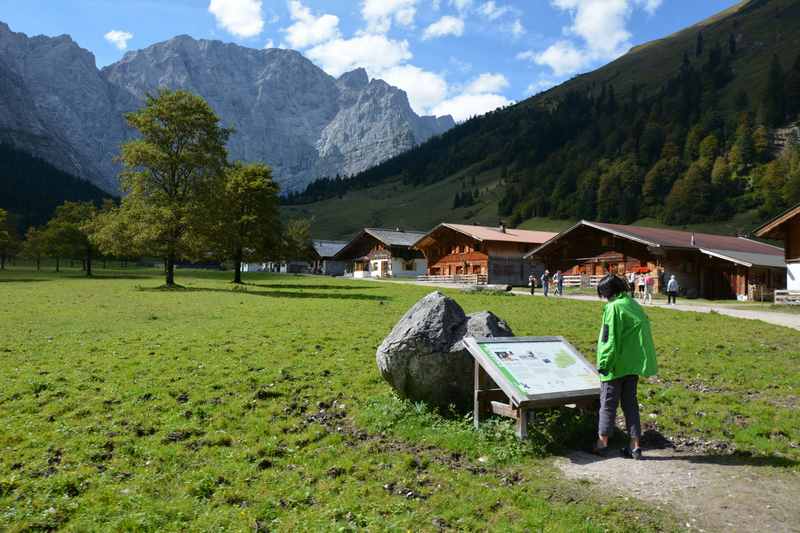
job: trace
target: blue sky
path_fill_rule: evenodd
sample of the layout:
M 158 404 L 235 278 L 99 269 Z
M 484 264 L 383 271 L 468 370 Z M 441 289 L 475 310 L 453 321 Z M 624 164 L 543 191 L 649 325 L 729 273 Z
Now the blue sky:
M 421 114 L 453 114 L 458 121 L 526 97 L 618 57 L 632 45 L 665 36 L 735 4 L 735 0 L 279 0 L 0 0 L 0 20 L 9 24 L 13 30 L 31 35 L 71 35 L 80 45 L 94 52 L 99 67 L 118 61 L 127 50 L 139 49 L 182 33 L 198 38 L 218 39 L 256 48 L 276 46 L 298 49 L 334 77 L 355 67 L 365 67 L 371 76 L 381 78 L 406 90 L 414 110 Z

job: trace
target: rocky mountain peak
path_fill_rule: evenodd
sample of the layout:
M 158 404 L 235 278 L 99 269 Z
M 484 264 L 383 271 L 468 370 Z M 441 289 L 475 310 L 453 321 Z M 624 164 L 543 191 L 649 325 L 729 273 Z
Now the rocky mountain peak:
M 13 86 L 0 94 L 0 110 L 9 109 L 11 113 L 0 113 L 0 137 L 74 175 L 89 179 L 108 191 L 117 192 L 118 165 L 114 162 L 120 143 L 132 135 L 122 115 L 141 106 L 145 95 L 163 87 L 190 91 L 204 97 L 226 125 L 236 129 L 228 145 L 230 158 L 269 163 L 284 192 L 301 188 L 318 177 L 354 174 L 406 150 L 452 126 L 452 122 L 419 117 L 411 110 L 405 93 L 381 80 L 371 80 L 364 69 L 356 69 L 334 79 L 297 51 L 281 49 L 255 49 L 213 40 L 197 40 L 185 34 L 126 54 L 120 61 L 97 71 L 93 55 L 66 36 L 29 38 L 0 23 L 0 76 L 12 80 Z
M 364 68 L 359 68 L 342 74 L 338 79 L 339 83 L 351 89 L 361 89 L 365 87 L 369 84 L 369 76 Z

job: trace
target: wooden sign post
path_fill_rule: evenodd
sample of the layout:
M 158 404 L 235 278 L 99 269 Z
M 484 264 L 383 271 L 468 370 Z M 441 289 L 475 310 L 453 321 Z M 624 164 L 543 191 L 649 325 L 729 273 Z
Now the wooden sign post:
M 595 409 L 599 403 L 600 387 L 599 375 L 592 365 L 563 337 L 512 337 L 508 338 L 466 338 L 464 343 L 475 359 L 474 422 L 476 429 L 485 415 L 491 413 L 516 419 L 516 437 L 526 439 L 530 413 L 533 409 L 569 405 L 584 409 Z

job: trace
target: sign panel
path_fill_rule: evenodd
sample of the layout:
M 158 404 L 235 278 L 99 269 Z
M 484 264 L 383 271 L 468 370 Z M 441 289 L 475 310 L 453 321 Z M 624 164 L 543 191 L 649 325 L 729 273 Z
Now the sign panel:
M 466 343 L 470 351 L 496 383 L 517 402 L 588 396 L 600 393 L 600 377 L 594 368 L 574 347 L 561 337 L 518 337 L 516 338 L 470 339 Z

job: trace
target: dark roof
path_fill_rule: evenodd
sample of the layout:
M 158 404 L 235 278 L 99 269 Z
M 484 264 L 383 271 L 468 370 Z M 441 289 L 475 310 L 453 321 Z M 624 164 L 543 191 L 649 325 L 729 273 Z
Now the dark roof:
M 347 243 L 343 241 L 329 241 L 319 240 L 313 242 L 313 247 L 320 258 L 333 258 Z
M 743 237 L 719 235 L 660 228 L 653 228 L 583 221 L 582 224 L 604 230 L 622 237 L 626 237 L 641 241 L 648 245 L 669 248 L 680 248 L 685 249 L 702 248 L 770 255 L 783 255 L 783 250 L 778 247 Z
M 749 253 L 736 251 L 726 250 L 709 249 L 701 248 L 700 251 L 708 255 L 732 262 L 747 267 L 757 266 L 777 268 L 782 268 L 786 266 L 785 260 L 783 255 L 764 254 L 756 253 Z
M 387 246 L 393 246 L 410 247 L 426 234 L 422 232 L 398 230 L 398 229 L 394 230 L 371 228 L 365 228 L 364 231 L 377 239 Z
M 529 253 L 528 257 L 532 256 L 556 241 L 560 240 L 573 231 L 581 227 L 588 227 L 605 232 L 649 246 L 659 248 L 718 251 L 719 255 L 723 255 L 730 260 L 739 254 L 751 255 L 750 259 L 757 259 L 760 263 L 755 263 L 742 259 L 742 264 L 747 263 L 763 265 L 772 264 L 773 260 L 761 256 L 774 257 L 775 264 L 785 255 L 782 248 L 742 237 L 719 235 L 660 228 L 653 228 L 586 221 L 582 221 L 561 233 L 546 243 Z
M 784 230 L 784 226 L 791 221 L 799 217 L 800 217 L 800 203 L 798 205 L 788 210 L 754 230 L 754 234 L 758 237 L 766 238 L 781 239 L 785 238 Z
M 365 228 L 339 250 L 335 256 L 336 260 L 353 260 L 357 256 L 363 256 L 366 251 L 365 246 L 369 243 L 371 239 L 377 240 L 387 247 L 405 248 L 411 251 L 411 246 L 425 234 L 421 232 L 372 228 Z

